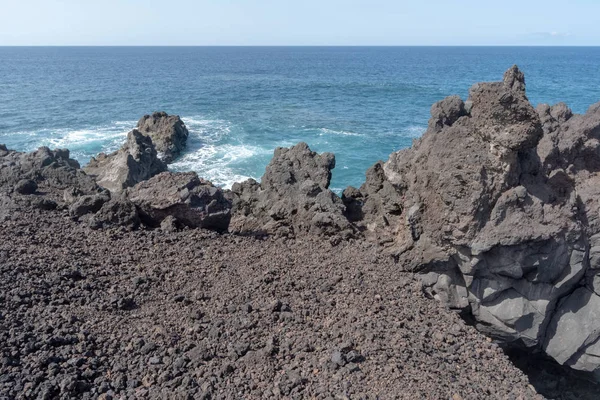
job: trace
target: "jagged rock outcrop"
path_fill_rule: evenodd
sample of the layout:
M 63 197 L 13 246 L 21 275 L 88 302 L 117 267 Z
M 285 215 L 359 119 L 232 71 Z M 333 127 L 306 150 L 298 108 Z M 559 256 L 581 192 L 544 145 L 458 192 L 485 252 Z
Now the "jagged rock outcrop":
M 50 150 L 44 147 L 32 153 L 22 153 L 10 151 L 0 144 L 0 221 L 10 217 L 11 212 L 22 207 L 33 207 L 45 209 L 65 208 L 73 219 L 87 224 L 94 229 L 117 227 L 135 229 L 142 225 L 153 228 L 168 224 L 171 229 L 178 229 L 184 226 L 226 232 L 230 221 L 232 204 L 225 196 L 223 190 L 200 178 L 194 173 L 156 173 L 167 168 L 164 163 L 158 159 L 150 138 L 134 130 L 128 136 L 128 141 L 121 150 L 109 155 L 101 155 L 89 167 L 90 176 L 81 170 L 77 161 L 70 159 L 68 150 Z M 99 179 L 100 187 L 94 179 Z M 136 186 L 127 188 L 137 182 Z
M 67 207 L 81 196 L 98 194 L 101 190 L 92 177 L 85 174 L 81 169 L 77 161 L 69 158 L 70 154 L 68 150 L 51 150 L 44 146 L 31 153 L 24 153 L 8 150 L 6 146 L 0 145 L 0 202 L 2 206 L 0 212 L 0 219 L 10 217 L 11 210 L 21 206 L 31 206 L 41 209 L 55 209 L 59 207 Z
M 356 222 L 361 221 L 367 236 L 381 242 L 387 242 L 392 241 L 395 233 L 395 227 L 398 225 L 403 212 L 403 199 L 397 190 L 386 178 L 382 162 L 378 162 L 366 172 L 366 182 L 358 189 L 351 187 L 346 188 L 342 195 L 342 199 L 347 208 L 346 215 L 350 221 Z
M 503 82 L 474 84 L 465 103 L 455 95 L 435 104 L 427 131 L 411 148 L 392 154 L 387 162 L 376 164 L 368 173 L 366 182 L 360 189 L 350 188 L 343 193 L 350 217 L 365 230 L 393 239 L 382 241 L 403 268 L 420 272 L 428 292 L 451 307 L 470 310 L 480 329 L 508 341 L 543 350 L 562 364 L 589 371 L 600 370 L 600 296 L 600 249 L 600 176 L 600 105 L 592 106 L 586 115 L 575 115 L 563 104 L 533 108 L 526 97 L 524 76 L 516 66 L 505 72 Z
M 90 162 L 84 169 L 87 174 L 94 177 L 99 185 L 109 190 L 113 193 L 118 193 L 129 187 L 131 187 L 140 182 L 167 170 L 166 164 L 158 158 L 156 149 L 151 138 L 135 129 L 128 134 L 126 143 L 119 150 L 109 154 L 100 153 L 97 157 L 91 159 Z
M 179 116 L 173 115 L 169 115 L 164 112 L 155 112 L 151 115 L 146 115 L 140 119 L 137 125 L 138 131 L 151 138 L 161 159 L 168 164 L 181 154 L 186 146 L 189 133 L 187 128 Z
M 306 143 L 300 143 L 290 148 L 277 148 L 271 161 L 267 167 L 260 183 L 252 180 L 234 184 L 231 191 L 233 199 L 233 216 L 231 230 L 238 233 L 255 234 L 266 233 L 281 236 L 295 236 L 309 233 L 339 238 L 348 238 L 355 233 L 354 227 L 343 215 L 346 208 L 340 198 L 328 189 L 331 178 L 331 171 L 335 166 L 335 156 L 330 153 L 318 154 L 310 150 Z
M 93 179 L 82 171 L 78 162 L 70 158 L 69 150 L 63 149 L 51 150 L 44 146 L 31 153 L 23 153 L 10 150 L 0 144 L 0 187 L 6 189 L 11 188 L 25 194 L 33 194 L 39 188 L 50 186 L 59 190 L 74 188 L 86 193 L 92 193 L 98 191 L 98 187 Z
M 148 226 L 157 227 L 167 218 L 174 218 L 177 225 L 209 229 L 221 232 L 227 231 L 231 217 L 231 203 L 225 197 L 222 190 L 214 186 L 209 182 L 198 177 L 196 173 L 180 173 L 164 172 L 138 184 L 127 191 L 127 199 L 137 207 L 142 222 Z

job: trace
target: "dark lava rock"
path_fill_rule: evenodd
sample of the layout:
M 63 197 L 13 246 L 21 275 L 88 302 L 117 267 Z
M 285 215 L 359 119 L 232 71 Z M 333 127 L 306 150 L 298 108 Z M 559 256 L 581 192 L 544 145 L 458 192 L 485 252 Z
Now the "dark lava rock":
M 114 193 L 119 192 L 140 182 L 148 179 L 155 175 L 167 170 L 166 165 L 158 158 L 156 149 L 151 138 L 134 129 L 127 135 L 127 141 L 118 151 L 108 154 L 101 153 L 96 157 L 91 159 L 90 162 L 84 169 L 87 173 L 95 178 L 98 184 Z
M 135 229 L 139 227 L 140 223 L 140 218 L 136 206 L 124 196 L 119 196 L 103 204 L 99 211 L 94 215 L 90 221 L 90 226 L 95 229 L 105 228 L 112 226 L 120 226 L 127 227 L 131 229 Z
M 57 203 L 70 204 L 77 196 L 98 193 L 100 189 L 93 179 L 85 174 L 80 168 L 77 161 L 69 158 L 69 150 L 51 150 L 44 146 L 31 153 L 24 153 L 8 150 L 4 145 L 0 151 L 0 191 L 10 192 L 14 189 L 17 194 L 33 194 L 37 192 L 39 197 Z M 66 189 L 76 195 L 67 198 L 62 195 Z M 20 201 L 16 197 L 12 201 Z
M 282 236 L 291 236 L 311 234 L 328 236 L 339 235 L 349 239 L 357 232 L 350 222 L 344 217 L 345 207 L 341 199 L 329 189 L 331 171 L 335 166 L 335 157 L 330 153 L 318 154 L 310 150 L 307 144 L 301 143 L 290 148 L 276 148 L 273 158 L 267 167 L 260 184 L 253 180 L 234 184 L 231 191 L 233 199 L 233 215 L 231 231 L 240 233 L 259 234 L 267 233 Z
M 139 184 L 127 191 L 128 199 L 138 207 L 141 218 L 146 225 L 153 226 L 159 226 L 168 216 L 176 219 L 177 223 L 190 227 L 198 227 L 223 232 L 227 231 L 231 216 L 231 204 L 224 196 L 222 190 L 214 186 L 209 182 L 198 177 L 196 173 L 177 173 L 165 172 Z
M 335 364 L 339 366 L 343 366 L 346 365 L 347 361 L 345 356 L 344 355 L 341 351 L 334 351 L 331 357 L 331 361 Z
M 76 218 L 80 217 L 87 214 L 94 213 L 98 212 L 106 202 L 110 201 L 110 194 L 107 190 L 103 192 L 98 194 L 80 196 L 74 203 L 70 205 L 69 210 L 71 217 Z
M 367 174 L 367 181 L 359 189 L 349 188 L 344 193 L 344 201 L 354 222 L 378 241 L 404 270 L 421 272 L 426 292 L 449 307 L 469 311 L 480 329 L 507 343 L 512 343 L 543 351 L 558 361 L 577 369 L 600 372 L 599 344 L 600 320 L 589 313 L 600 313 L 600 191 L 600 104 L 591 107 L 585 115 L 575 115 L 563 104 L 533 108 L 526 96 L 524 74 L 516 66 L 509 69 L 501 82 L 482 83 L 472 86 L 466 104 L 455 95 L 432 106 L 428 130 L 412 147 L 392 154 L 387 162 L 376 164 Z
M 146 229 L 131 231 L 116 229 L 94 232 L 65 213 L 21 208 L 0 226 L 0 398 L 129 398 L 200 398 L 210 393 L 213 398 L 325 398 L 333 393 L 353 398 L 450 398 L 458 392 L 464 399 L 489 397 L 539 399 L 522 372 L 514 367 L 500 349 L 450 311 L 425 298 L 409 272 L 403 272 L 391 258 L 380 258 L 376 266 L 372 262 L 380 253 L 380 247 L 361 240 L 340 243 L 332 253 L 330 244 L 318 238 L 288 241 L 218 235 L 199 229 L 181 229 L 168 234 Z M 332 349 L 339 349 L 348 362 L 354 352 L 365 355 L 364 361 L 330 369 Z M 324 281 L 336 286 L 325 294 L 319 288 Z M 437 332 L 452 341 L 432 341 Z M 257 304 L 250 314 L 242 305 Z M 269 307 L 272 299 L 279 299 L 278 306 Z M 556 389 L 569 393 L 561 382 Z M 119 199 L 112 198 L 103 208 Z
M 164 112 L 156 112 L 151 115 L 146 115 L 140 119 L 137 125 L 137 129 L 142 133 L 150 137 L 163 161 L 168 164 L 172 162 L 175 158 L 181 154 L 186 146 L 189 133 L 185 125 L 179 116 L 169 115 Z
M 38 186 L 36 182 L 34 180 L 28 179 L 23 179 L 18 182 L 15 186 L 14 190 L 18 193 L 25 195 L 27 195 L 34 194 L 37 190 Z

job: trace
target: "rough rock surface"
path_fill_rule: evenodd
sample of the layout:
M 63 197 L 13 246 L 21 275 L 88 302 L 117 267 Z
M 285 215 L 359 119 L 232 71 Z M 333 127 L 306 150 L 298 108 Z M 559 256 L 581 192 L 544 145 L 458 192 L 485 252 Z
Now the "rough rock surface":
M 141 223 L 138 210 L 136 206 L 124 196 L 120 196 L 111 198 L 110 201 L 103 203 L 101 207 L 89 220 L 89 226 L 94 229 L 97 229 L 113 227 L 125 227 L 131 229 L 137 229 Z
M 363 399 L 540 399 L 523 373 L 514 367 L 498 346 L 464 323 L 459 316 L 424 297 L 419 284 L 375 247 L 364 241 L 337 245 L 334 252 L 328 241 L 259 239 L 216 234 L 202 230 L 181 230 L 173 233 L 146 230 L 129 232 L 118 229 L 96 232 L 59 211 L 43 212 L 34 209 L 16 213 L 14 219 L 0 226 L 0 398 L 117 399 L 121 398 L 218 399 L 340 398 Z M 561 394 L 569 395 L 570 389 L 560 386 Z
M 344 192 L 344 199 L 355 220 L 365 229 L 385 234 L 394 239 L 384 243 L 404 270 L 420 271 L 428 292 L 451 307 L 471 311 L 480 329 L 504 340 L 544 351 L 559 362 L 577 369 L 600 372 L 600 319 L 596 318 L 600 296 L 600 195 L 600 104 L 591 107 L 585 115 L 573 115 L 565 105 L 532 107 L 526 96 L 524 75 L 515 66 L 505 73 L 503 82 L 483 83 L 473 86 L 465 103 L 454 95 L 432 106 L 428 130 L 411 148 L 392 154 L 387 162 L 378 164 L 367 173 L 367 182 L 358 190 L 351 187 Z
M 166 164 L 157 157 L 157 152 L 151 138 L 134 129 L 128 134 L 126 143 L 117 151 L 110 154 L 101 153 L 96 157 L 91 159 L 90 162 L 84 169 L 87 174 L 94 177 L 99 185 L 109 190 L 113 193 L 118 193 L 129 187 L 130 187 L 157 174 L 167 170 Z
M 69 210 L 70 215 L 74 218 L 78 218 L 91 213 L 95 213 L 101 209 L 105 203 L 111 199 L 110 192 L 106 191 L 102 191 L 104 192 L 92 195 L 83 195 L 78 198 L 70 205 Z
M 252 180 L 234 184 L 231 191 L 233 199 L 233 216 L 231 230 L 240 233 L 259 234 L 264 233 L 282 236 L 298 236 L 309 234 L 346 238 L 353 236 L 356 230 L 344 216 L 346 208 L 341 199 L 330 190 L 331 171 L 335 166 L 335 156 L 330 153 L 318 154 L 310 150 L 306 143 L 300 143 L 290 148 L 277 148 L 271 161 L 267 167 L 260 183 Z
M 35 208 L 47 210 L 67 207 L 81 196 L 98 194 L 101 190 L 92 178 L 86 175 L 80 168 L 76 160 L 70 159 L 68 150 L 51 150 L 46 147 L 42 147 L 32 153 L 23 153 L 10 150 L 0 144 L 0 221 L 12 218 L 13 211 L 31 206 Z
M 182 153 L 186 146 L 189 133 L 187 128 L 179 116 L 173 115 L 169 115 L 164 112 L 155 112 L 151 115 L 146 115 L 140 119 L 137 125 L 138 131 L 151 138 L 161 159 L 166 163 L 170 163 L 178 156 Z
M 164 172 L 148 180 L 142 182 L 127 191 L 127 198 L 138 208 L 142 221 L 149 226 L 159 226 L 167 217 L 175 219 L 175 224 L 195 228 L 203 228 L 223 232 L 227 231 L 231 217 L 231 202 L 225 198 L 222 190 L 214 186 L 209 182 L 198 177 L 196 173 L 180 173 Z
M 69 158 L 69 150 L 63 149 L 51 150 L 44 146 L 31 153 L 23 153 L 10 150 L 0 144 L 0 186 L 4 191 L 14 190 L 21 194 L 30 194 L 54 189 L 57 193 L 67 189 L 73 189 L 87 194 L 97 192 L 98 188 L 94 180 L 82 171 L 77 161 Z

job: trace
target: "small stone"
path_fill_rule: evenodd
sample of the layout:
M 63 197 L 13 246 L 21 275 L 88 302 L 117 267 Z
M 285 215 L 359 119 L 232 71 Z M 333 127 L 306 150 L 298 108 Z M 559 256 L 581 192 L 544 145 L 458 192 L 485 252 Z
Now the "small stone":
M 46 198 L 42 198 L 40 199 L 36 199 L 31 203 L 32 207 L 42 210 L 46 210 L 46 211 L 58 209 L 58 204 L 54 201 Z
M 361 362 L 363 359 L 363 358 L 358 352 L 354 351 L 349 351 L 345 356 L 348 362 L 353 363 Z
M 275 301 L 271 303 L 270 307 L 269 307 L 272 312 L 280 312 L 282 308 L 282 302 L 279 300 L 275 300 Z
M 150 357 L 149 362 L 149 364 L 154 365 L 162 364 L 161 363 L 162 361 L 160 357 L 156 356 L 152 356 L 154 357 Z
M 225 377 L 231 375 L 235 370 L 234 366 L 228 363 L 226 363 L 221 369 L 221 376 Z
M 141 384 L 141 382 L 139 380 L 135 379 L 131 379 L 127 381 L 127 388 L 130 389 L 134 389 L 140 386 Z
M 173 364 L 174 367 L 180 369 L 185 367 L 187 361 L 186 361 L 185 357 L 178 357 Z
M 334 351 L 331 357 L 331 361 L 335 364 L 339 366 L 344 366 L 347 362 L 345 357 L 342 353 L 341 351 Z
M 356 372 L 360 370 L 359 366 L 357 364 L 350 362 L 344 367 L 351 373 Z
M 36 182 L 30 179 L 23 179 L 18 182 L 15 186 L 15 191 L 21 194 L 26 195 L 34 194 L 37 190 L 38 186 Z
M 141 348 L 140 352 L 145 355 L 148 354 L 156 349 L 156 345 L 153 343 L 147 343 Z
M 173 301 L 177 303 L 182 302 L 185 300 L 185 296 L 183 295 L 177 295 L 173 297 Z
M 139 286 L 145 283 L 145 279 L 143 277 L 139 276 L 132 278 L 132 282 L 135 286 Z

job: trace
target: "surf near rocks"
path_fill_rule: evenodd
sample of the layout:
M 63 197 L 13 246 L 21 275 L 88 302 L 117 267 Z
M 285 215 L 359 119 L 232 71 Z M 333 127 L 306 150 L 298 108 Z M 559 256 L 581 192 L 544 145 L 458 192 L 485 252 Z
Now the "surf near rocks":
M 578 370 L 596 372 L 600 365 L 597 358 L 598 271 L 598 197 L 596 180 L 599 167 L 600 106 L 592 106 L 586 115 L 573 115 L 565 105 L 532 107 L 526 96 L 524 75 L 515 66 L 506 72 L 502 81 L 474 85 L 466 102 L 454 95 L 433 105 L 428 130 L 411 148 L 392 154 L 387 162 L 379 162 L 366 172 L 366 182 L 359 188 L 346 188 L 341 199 L 328 189 L 335 158 L 331 153 L 318 154 L 302 143 L 289 149 L 278 148 L 260 183 L 252 180 L 234 185 L 231 191 L 223 191 L 193 174 L 171 173 L 151 166 L 162 164 L 151 138 L 131 132 L 132 142 L 100 163 L 92 164 L 96 177 L 117 177 L 112 192 L 102 178 L 96 182 L 68 158 L 68 152 L 39 149 L 39 155 L 26 155 L 1 148 L 0 156 L 7 157 L 0 176 L 5 176 L 3 201 L 16 205 L 28 198 L 46 199 L 45 186 L 59 209 L 71 207 L 71 217 L 97 228 L 162 229 L 166 235 L 197 226 L 242 236 L 283 237 L 288 242 L 315 240 L 336 246 L 358 243 L 379 248 L 397 268 L 397 273 L 419 273 L 426 293 L 448 307 L 468 313 L 476 322 L 478 329 L 507 345 L 542 351 L 560 363 Z M 58 166 L 64 181 L 55 182 L 46 162 Z M 63 200 L 57 203 L 53 194 L 64 191 Z M 50 160 L 31 163 L 39 157 Z

